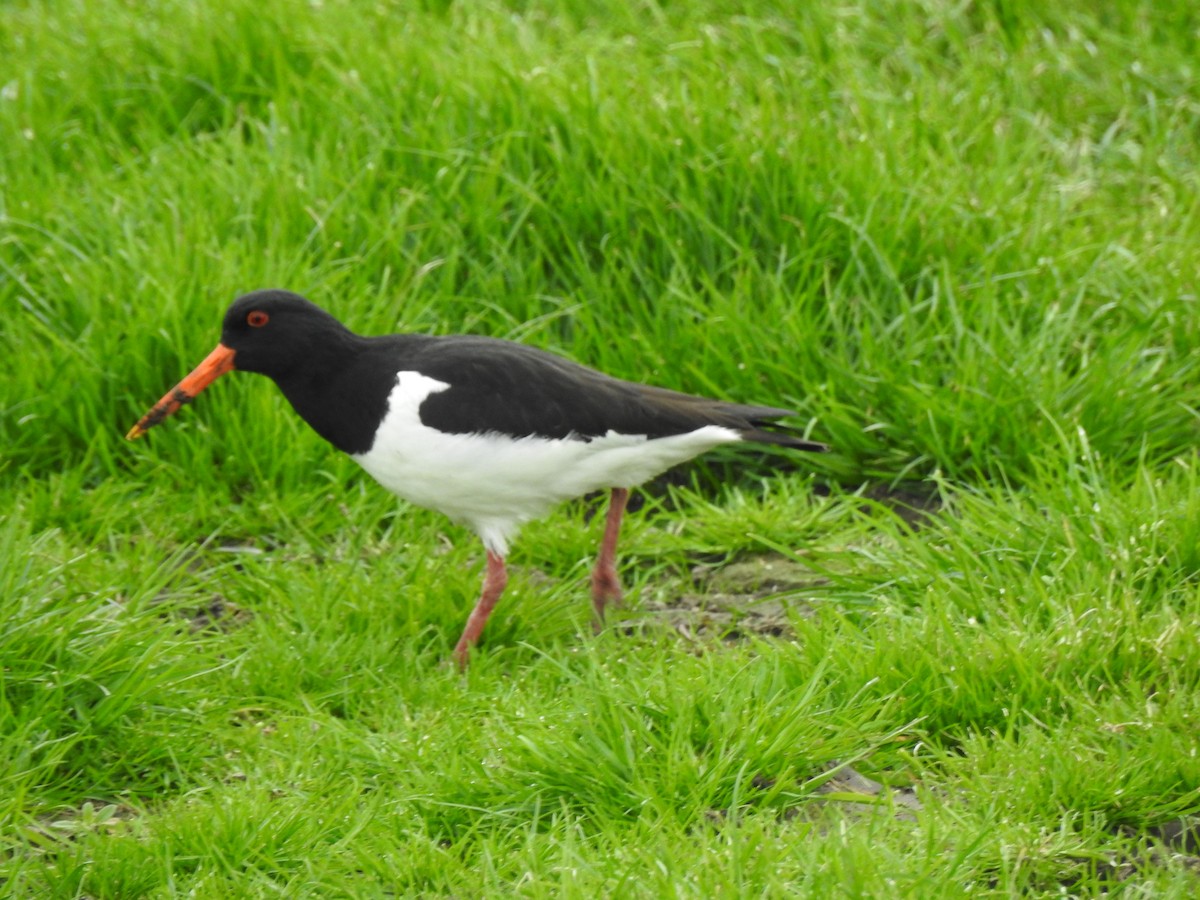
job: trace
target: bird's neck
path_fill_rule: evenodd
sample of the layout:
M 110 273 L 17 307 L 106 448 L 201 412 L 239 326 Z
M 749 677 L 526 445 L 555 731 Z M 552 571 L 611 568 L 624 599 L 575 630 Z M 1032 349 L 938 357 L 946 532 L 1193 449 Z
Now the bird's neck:
M 395 382 L 395 371 L 385 366 L 371 366 L 374 345 L 371 340 L 347 333 L 346 338 L 323 346 L 301 365 L 283 374 L 271 376 L 298 414 L 320 435 L 340 450 L 352 454 L 363 453 L 371 448 L 377 426 L 387 409 L 388 397 Z

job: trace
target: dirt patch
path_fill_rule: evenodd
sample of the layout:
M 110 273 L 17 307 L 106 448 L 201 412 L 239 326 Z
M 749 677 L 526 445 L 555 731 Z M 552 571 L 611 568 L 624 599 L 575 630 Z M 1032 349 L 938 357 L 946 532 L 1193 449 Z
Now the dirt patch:
M 806 794 L 799 802 L 781 807 L 780 816 L 784 821 L 797 820 L 811 823 L 821 831 L 834 827 L 834 823 L 845 819 L 881 815 L 888 815 L 900 821 L 916 821 L 916 815 L 923 807 L 913 788 L 892 788 L 867 777 L 848 765 L 833 761 L 824 766 L 818 775 L 809 782 L 797 781 L 793 788 Z M 763 791 L 772 791 L 776 786 L 776 780 L 760 774 L 752 778 L 752 786 Z M 706 820 L 715 823 L 726 821 L 729 810 L 715 809 L 706 813 Z M 747 811 L 752 806 L 748 804 L 740 808 Z M 816 782 L 816 787 L 810 787 L 811 782 Z
M 235 604 L 218 594 L 213 596 L 205 605 L 180 611 L 186 616 L 190 628 L 193 632 L 208 631 L 229 632 L 248 623 L 253 616 L 250 611 Z
M 691 570 L 691 589 L 661 597 L 645 599 L 640 603 L 636 617 L 623 621 L 622 626 L 628 633 L 648 628 L 668 628 L 689 639 L 716 638 L 728 641 L 744 639 L 750 635 L 785 636 L 793 634 L 792 617 L 812 615 L 812 610 L 806 598 L 814 588 L 826 584 L 827 580 L 795 560 L 773 554 L 746 558 L 724 565 L 697 565 Z
M 251 611 L 237 605 L 217 592 L 198 606 L 182 605 L 178 594 L 168 587 L 152 599 L 152 603 L 164 607 L 164 618 L 179 617 L 185 619 L 192 633 L 206 631 L 229 632 L 248 623 L 254 617 Z M 202 545 L 183 554 L 177 568 L 201 579 L 211 579 L 213 568 L 208 548 Z M 227 543 L 215 548 L 217 553 L 262 555 L 268 551 L 254 545 Z M 234 572 L 239 572 L 243 569 L 239 562 L 232 566 Z
M 826 766 L 825 770 L 830 776 L 816 788 L 818 807 L 835 804 L 841 812 L 853 815 L 872 815 L 884 811 L 903 821 L 916 821 L 915 813 L 924 807 L 912 787 L 892 788 L 863 775 L 853 768 L 834 762 Z M 806 807 L 797 807 L 794 814 L 800 814 Z
M 864 490 L 862 496 L 889 509 L 914 530 L 923 526 L 944 508 L 942 497 L 935 487 L 922 483 L 896 486 L 877 485 Z
M 1070 861 L 1077 864 L 1090 875 L 1101 882 L 1117 884 L 1131 881 L 1145 871 L 1175 863 L 1200 877 L 1200 821 L 1200 817 L 1186 817 L 1138 830 L 1126 825 L 1119 827 L 1113 833 L 1140 843 L 1134 852 L 1111 851 L 1100 857 L 1067 857 Z M 1063 886 L 1069 888 L 1083 881 L 1087 876 L 1081 875 L 1060 881 Z
M 50 815 L 43 816 L 24 830 L 27 846 L 35 854 L 51 854 L 59 852 L 63 845 L 76 841 L 83 835 L 88 833 L 119 834 L 127 832 L 131 824 L 140 814 L 135 808 L 121 804 L 104 804 L 87 800 L 78 808 L 63 808 Z

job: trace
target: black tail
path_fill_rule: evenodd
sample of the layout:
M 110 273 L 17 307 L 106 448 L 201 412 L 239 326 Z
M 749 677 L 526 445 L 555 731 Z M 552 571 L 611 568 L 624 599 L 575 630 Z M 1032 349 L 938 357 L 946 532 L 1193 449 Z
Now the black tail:
M 828 445 L 804 438 L 799 431 L 771 423 L 762 423 L 762 426 L 746 430 L 741 433 L 742 440 L 779 446 L 802 451 L 817 452 L 826 452 L 831 449 Z M 774 430 L 765 430 L 769 428 Z
M 800 430 L 772 421 L 777 418 L 795 416 L 794 411 L 763 407 L 740 407 L 736 412 L 746 420 L 746 427 L 741 430 L 742 440 L 774 445 L 797 450 L 813 452 L 826 452 L 830 449 L 828 445 L 807 439 Z

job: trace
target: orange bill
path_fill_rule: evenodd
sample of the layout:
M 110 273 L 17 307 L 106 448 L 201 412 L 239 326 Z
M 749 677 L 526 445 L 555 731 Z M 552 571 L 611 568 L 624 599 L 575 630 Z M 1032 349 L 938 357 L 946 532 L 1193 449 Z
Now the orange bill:
M 235 351 L 219 343 L 216 348 L 190 373 L 150 409 L 126 435 L 127 439 L 132 440 L 136 439 L 174 413 L 182 406 L 192 401 L 195 397 L 218 377 L 234 369 Z

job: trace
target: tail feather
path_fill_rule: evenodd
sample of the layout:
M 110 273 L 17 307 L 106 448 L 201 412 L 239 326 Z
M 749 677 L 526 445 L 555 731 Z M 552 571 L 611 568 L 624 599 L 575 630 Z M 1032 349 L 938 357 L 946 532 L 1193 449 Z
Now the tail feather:
M 772 426 L 780 430 L 769 431 L 759 427 L 744 431 L 740 434 L 743 440 L 753 442 L 778 446 L 798 450 L 812 452 L 826 452 L 831 449 L 828 445 L 798 436 L 798 432 L 788 433 L 782 430 L 784 426 Z
M 765 407 L 747 407 L 743 406 L 736 409 L 736 414 L 743 418 L 748 426 L 741 429 L 741 436 L 743 440 L 811 452 L 827 452 L 830 448 L 826 444 L 808 439 L 799 429 L 775 422 L 774 419 L 795 416 L 795 411 Z

